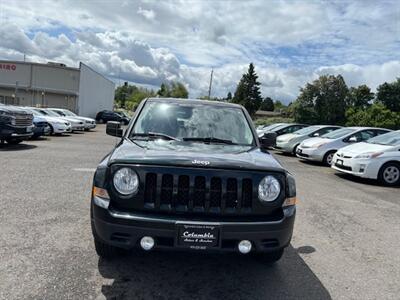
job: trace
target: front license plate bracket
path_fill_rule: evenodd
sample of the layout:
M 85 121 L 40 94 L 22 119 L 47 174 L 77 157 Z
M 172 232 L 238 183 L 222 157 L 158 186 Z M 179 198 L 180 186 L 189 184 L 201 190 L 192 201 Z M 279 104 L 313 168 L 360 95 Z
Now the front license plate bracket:
M 195 250 L 204 250 L 212 248 L 220 248 L 220 228 L 219 224 L 206 224 L 176 223 L 176 244 L 178 247 L 189 248 Z

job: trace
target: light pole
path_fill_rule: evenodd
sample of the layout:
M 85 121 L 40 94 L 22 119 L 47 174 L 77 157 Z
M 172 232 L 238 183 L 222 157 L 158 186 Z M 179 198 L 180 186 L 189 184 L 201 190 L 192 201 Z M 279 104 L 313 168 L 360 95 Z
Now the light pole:
M 16 80 L 15 91 L 15 100 L 13 104 L 16 105 L 15 101 L 18 101 L 18 86 L 19 82 L 17 81 Z

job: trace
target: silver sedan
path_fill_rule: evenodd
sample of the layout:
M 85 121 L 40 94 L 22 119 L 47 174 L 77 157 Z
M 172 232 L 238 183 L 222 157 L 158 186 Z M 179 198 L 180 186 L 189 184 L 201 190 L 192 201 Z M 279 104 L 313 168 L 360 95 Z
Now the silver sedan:
M 295 155 L 297 147 L 299 146 L 301 142 L 312 137 L 317 137 L 321 136 L 330 132 L 341 128 L 340 126 L 326 125 L 316 125 L 301 129 L 292 133 L 282 135 L 278 137 L 276 141 L 276 145 L 275 149 L 284 153 L 290 153 Z
M 355 143 L 365 141 L 373 137 L 389 132 L 390 130 L 381 128 L 363 127 L 347 127 L 331 132 L 320 137 L 311 138 L 304 141 L 299 145 L 296 151 L 296 155 L 301 159 L 321 162 L 329 166 L 332 164 L 333 157 L 337 150 L 352 143 Z

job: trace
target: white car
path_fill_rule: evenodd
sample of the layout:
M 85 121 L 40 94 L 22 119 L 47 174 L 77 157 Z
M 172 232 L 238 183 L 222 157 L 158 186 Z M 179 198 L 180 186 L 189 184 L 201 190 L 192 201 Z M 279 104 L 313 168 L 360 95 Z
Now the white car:
M 76 120 L 83 121 L 84 123 L 85 130 L 87 131 L 96 127 L 96 122 L 94 119 L 85 117 L 79 116 L 69 110 L 65 109 L 55 108 L 49 108 L 49 110 L 51 110 L 55 112 L 61 116 L 64 117 L 72 118 Z
M 72 132 L 72 130 L 71 123 L 67 121 L 62 119 L 49 116 L 44 114 L 37 110 L 33 108 L 27 107 L 25 107 L 24 110 L 28 111 L 34 115 L 35 118 L 37 116 L 42 118 L 49 124 L 50 130 L 50 134 L 59 134 Z
M 56 118 L 60 119 L 58 120 L 63 120 L 68 122 L 71 123 L 72 131 L 82 131 L 85 129 L 83 120 L 82 122 L 73 118 L 65 117 L 61 117 L 60 115 L 53 111 L 48 109 L 42 108 L 33 108 L 37 111 L 38 111 L 43 114 L 49 116 Z
M 361 142 L 382 134 L 390 132 L 388 129 L 368 127 L 348 127 L 333 131 L 322 136 L 308 139 L 304 141 L 297 147 L 296 156 L 301 159 L 321 162 L 329 166 L 331 165 L 334 154 L 340 149 L 353 143 Z
M 274 123 L 276 124 L 266 125 L 262 125 L 258 126 L 256 130 L 258 135 L 258 136 L 262 136 L 264 133 L 269 131 L 273 129 L 283 125 L 287 124 L 289 123 Z
M 298 145 L 303 141 L 312 137 L 318 137 L 328 133 L 332 131 L 337 130 L 341 128 L 340 126 L 326 125 L 313 125 L 315 126 L 306 127 L 292 133 L 286 134 L 279 136 L 276 140 L 276 146 L 273 148 L 284 153 L 290 153 L 295 155 Z
M 338 171 L 365 178 L 377 179 L 385 185 L 390 186 L 400 185 L 400 130 L 381 135 L 360 143 L 348 146 L 341 149 L 334 155 L 332 163 L 332 168 Z

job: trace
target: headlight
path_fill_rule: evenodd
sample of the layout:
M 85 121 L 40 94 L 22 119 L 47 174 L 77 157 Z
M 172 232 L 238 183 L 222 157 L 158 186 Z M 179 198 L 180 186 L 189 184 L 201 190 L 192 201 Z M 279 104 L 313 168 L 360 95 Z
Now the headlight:
M 113 183 L 116 190 L 123 195 L 128 195 L 136 193 L 138 189 L 139 185 L 139 180 L 138 176 L 135 171 L 129 168 L 124 167 L 115 172 L 113 179 Z
M 367 152 L 369 153 L 364 153 L 356 156 L 353 158 L 360 159 L 364 159 L 375 158 L 383 154 L 382 152 Z
M 314 148 L 319 148 L 327 144 L 326 142 L 322 142 L 322 143 L 315 144 L 313 147 Z
M 258 194 L 259 200 L 260 200 L 264 202 L 269 202 L 273 201 L 279 196 L 281 188 L 279 182 L 275 177 L 271 176 L 267 176 L 263 178 L 259 184 L 258 189 Z

